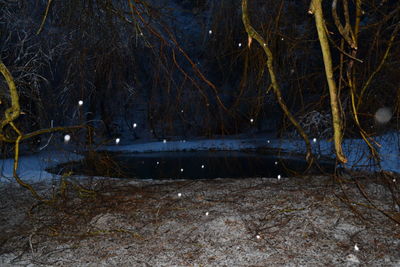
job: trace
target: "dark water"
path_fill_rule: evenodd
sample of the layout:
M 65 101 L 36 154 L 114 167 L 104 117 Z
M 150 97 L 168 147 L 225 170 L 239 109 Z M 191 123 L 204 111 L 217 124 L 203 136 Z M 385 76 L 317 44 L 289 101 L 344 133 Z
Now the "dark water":
M 252 152 L 224 151 L 198 151 L 194 152 L 168 152 L 128 154 L 122 154 L 114 155 L 110 154 L 104 155 L 95 159 L 89 158 L 81 162 L 63 164 L 54 168 L 48 170 L 51 172 L 58 173 L 72 170 L 74 175 L 110 176 L 124 178 L 153 179 L 202 179 L 225 178 L 269 177 L 276 177 L 279 175 L 286 177 L 303 172 L 308 167 L 304 160 L 300 158 L 296 159 L 294 158 L 282 160 L 273 155 L 269 155 Z M 321 165 L 323 171 L 330 172 L 334 169 L 333 163 L 326 163 Z M 318 168 L 314 167 L 307 173 L 318 174 L 322 172 Z

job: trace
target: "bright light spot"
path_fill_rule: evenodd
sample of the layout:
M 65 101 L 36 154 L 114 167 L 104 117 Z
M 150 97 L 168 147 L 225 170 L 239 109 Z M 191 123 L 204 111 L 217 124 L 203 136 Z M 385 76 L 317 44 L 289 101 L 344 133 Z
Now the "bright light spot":
M 185 170 L 182 168 L 181 167 L 180 172 L 183 172 Z
M 317 139 L 315 138 L 313 138 L 313 142 L 316 143 L 317 141 Z
M 281 175 L 278 175 L 277 178 L 279 181 L 281 179 Z
M 275 165 L 278 165 L 278 163 L 279 162 L 275 161 Z
M 266 46 L 266 43 L 264 43 L 263 46 Z
M 267 143 L 270 143 L 270 140 L 267 140 Z
M 261 239 L 261 236 L 260 235 L 256 235 L 257 240 L 258 239 Z
M 183 195 L 180 193 L 178 193 L 178 197 L 181 197 Z
M 396 181 L 395 177 L 393 180 L 393 183 L 397 182 Z
M 157 161 L 156 164 L 159 165 L 159 161 Z
M 212 34 L 212 30 L 209 30 L 209 34 L 211 35 Z
M 359 248 L 357 244 L 356 245 L 355 243 L 354 248 L 355 251 L 359 251 Z
M 205 166 L 203 165 L 201 165 L 201 167 L 203 170 Z
M 282 36 L 281 40 L 283 41 L 284 39 Z
M 208 216 L 209 214 L 209 212 L 206 212 L 205 215 Z
M 66 134 L 64 137 L 64 142 L 67 143 L 69 142 L 71 138 L 69 134 Z
M 116 144 L 119 144 L 120 142 L 120 138 L 116 138 L 115 141 Z
M 241 47 L 242 45 L 242 43 L 238 43 L 238 47 Z
M 167 141 L 165 138 L 163 141 L 164 145 Z
M 137 126 L 137 124 L 135 122 L 133 125 L 133 128 L 136 128 Z
M 251 117 L 250 122 L 253 123 L 254 121 L 253 117 L 252 119 Z
M 83 101 L 81 100 L 79 100 L 78 103 L 79 106 L 82 106 L 83 105 Z
M 390 121 L 392 117 L 392 113 L 390 108 L 384 107 L 383 108 L 379 108 L 376 112 L 374 117 L 375 117 L 376 122 L 381 123 L 379 124 L 384 124 L 389 122 Z

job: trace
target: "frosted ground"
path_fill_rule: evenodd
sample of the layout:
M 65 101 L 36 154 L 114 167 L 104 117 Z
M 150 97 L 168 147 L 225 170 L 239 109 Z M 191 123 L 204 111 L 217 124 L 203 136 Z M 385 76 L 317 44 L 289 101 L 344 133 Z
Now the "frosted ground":
M 399 172 L 399 140 L 397 134 L 388 134 L 375 139 L 381 145 L 380 152 L 382 157 L 381 166 L 374 166 L 384 170 L 382 181 L 367 173 L 348 171 L 338 181 L 329 176 L 317 176 L 294 178 L 261 177 L 244 179 L 184 180 L 177 181 L 125 180 L 102 177 L 89 177 L 75 176 L 68 178 L 71 182 L 65 195 L 59 199 L 55 208 L 37 204 L 26 190 L 22 189 L 11 180 L 12 160 L 3 160 L 0 197 L 0 266 L 283 266 L 400 266 L 400 226 L 387 218 L 379 209 L 399 218 L 400 211 L 383 179 L 398 187 L 395 172 Z M 304 152 L 304 144 L 300 141 L 276 140 L 263 135 L 250 138 L 221 139 L 217 140 L 174 141 L 161 140 L 124 146 L 124 138 L 116 145 L 108 146 L 107 150 L 133 152 L 222 149 L 231 150 L 265 147 L 278 148 L 290 152 Z M 19 173 L 22 178 L 32 183 L 41 194 L 50 196 L 59 181 L 59 176 L 43 171 L 46 167 L 81 158 L 72 147 L 70 152 L 43 151 L 37 155 L 22 157 Z M 361 140 L 345 140 L 344 147 L 350 165 L 361 167 L 369 164 L 366 157 L 368 150 Z M 313 139 L 313 150 L 327 156 L 332 156 L 332 143 Z M 78 184 L 97 193 L 78 194 L 71 184 Z M 362 192 L 368 194 L 369 200 L 363 197 Z

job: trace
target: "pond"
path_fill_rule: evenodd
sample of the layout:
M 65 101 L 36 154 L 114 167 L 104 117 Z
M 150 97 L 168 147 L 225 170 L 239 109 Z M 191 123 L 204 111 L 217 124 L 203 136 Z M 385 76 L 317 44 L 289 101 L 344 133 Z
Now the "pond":
M 165 152 L 143 153 L 94 153 L 88 154 L 85 159 L 79 162 L 71 162 L 48 169 L 49 172 L 58 174 L 72 171 L 74 175 L 101 176 L 123 178 L 152 179 L 203 179 L 226 178 L 269 177 L 278 177 L 279 174 L 283 177 L 290 177 L 303 172 L 307 169 L 307 165 L 304 159 L 299 157 L 294 157 L 278 158 L 277 155 L 254 152 L 232 151 L 194 151 L 192 152 Z M 326 161 L 320 164 L 320 168 L 312 168 L 306 173 L 313 174 L 320 174 L 324 172 L 333 172 L 335 163 Z

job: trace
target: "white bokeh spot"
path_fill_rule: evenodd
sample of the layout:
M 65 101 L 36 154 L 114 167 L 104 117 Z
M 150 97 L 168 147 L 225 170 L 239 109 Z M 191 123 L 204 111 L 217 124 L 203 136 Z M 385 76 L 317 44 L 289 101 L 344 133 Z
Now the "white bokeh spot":
M 383 124 L 388 123 L 391 119 L 393 114 L 392 113 L 391 109 L 387 107 L 382 107 L 377 110 L 374 116 L 376 122 Z
M 64 137 L 64 142 L 67 143 L 70 141 L 71 137 L 69 134 L 66 134 Z

